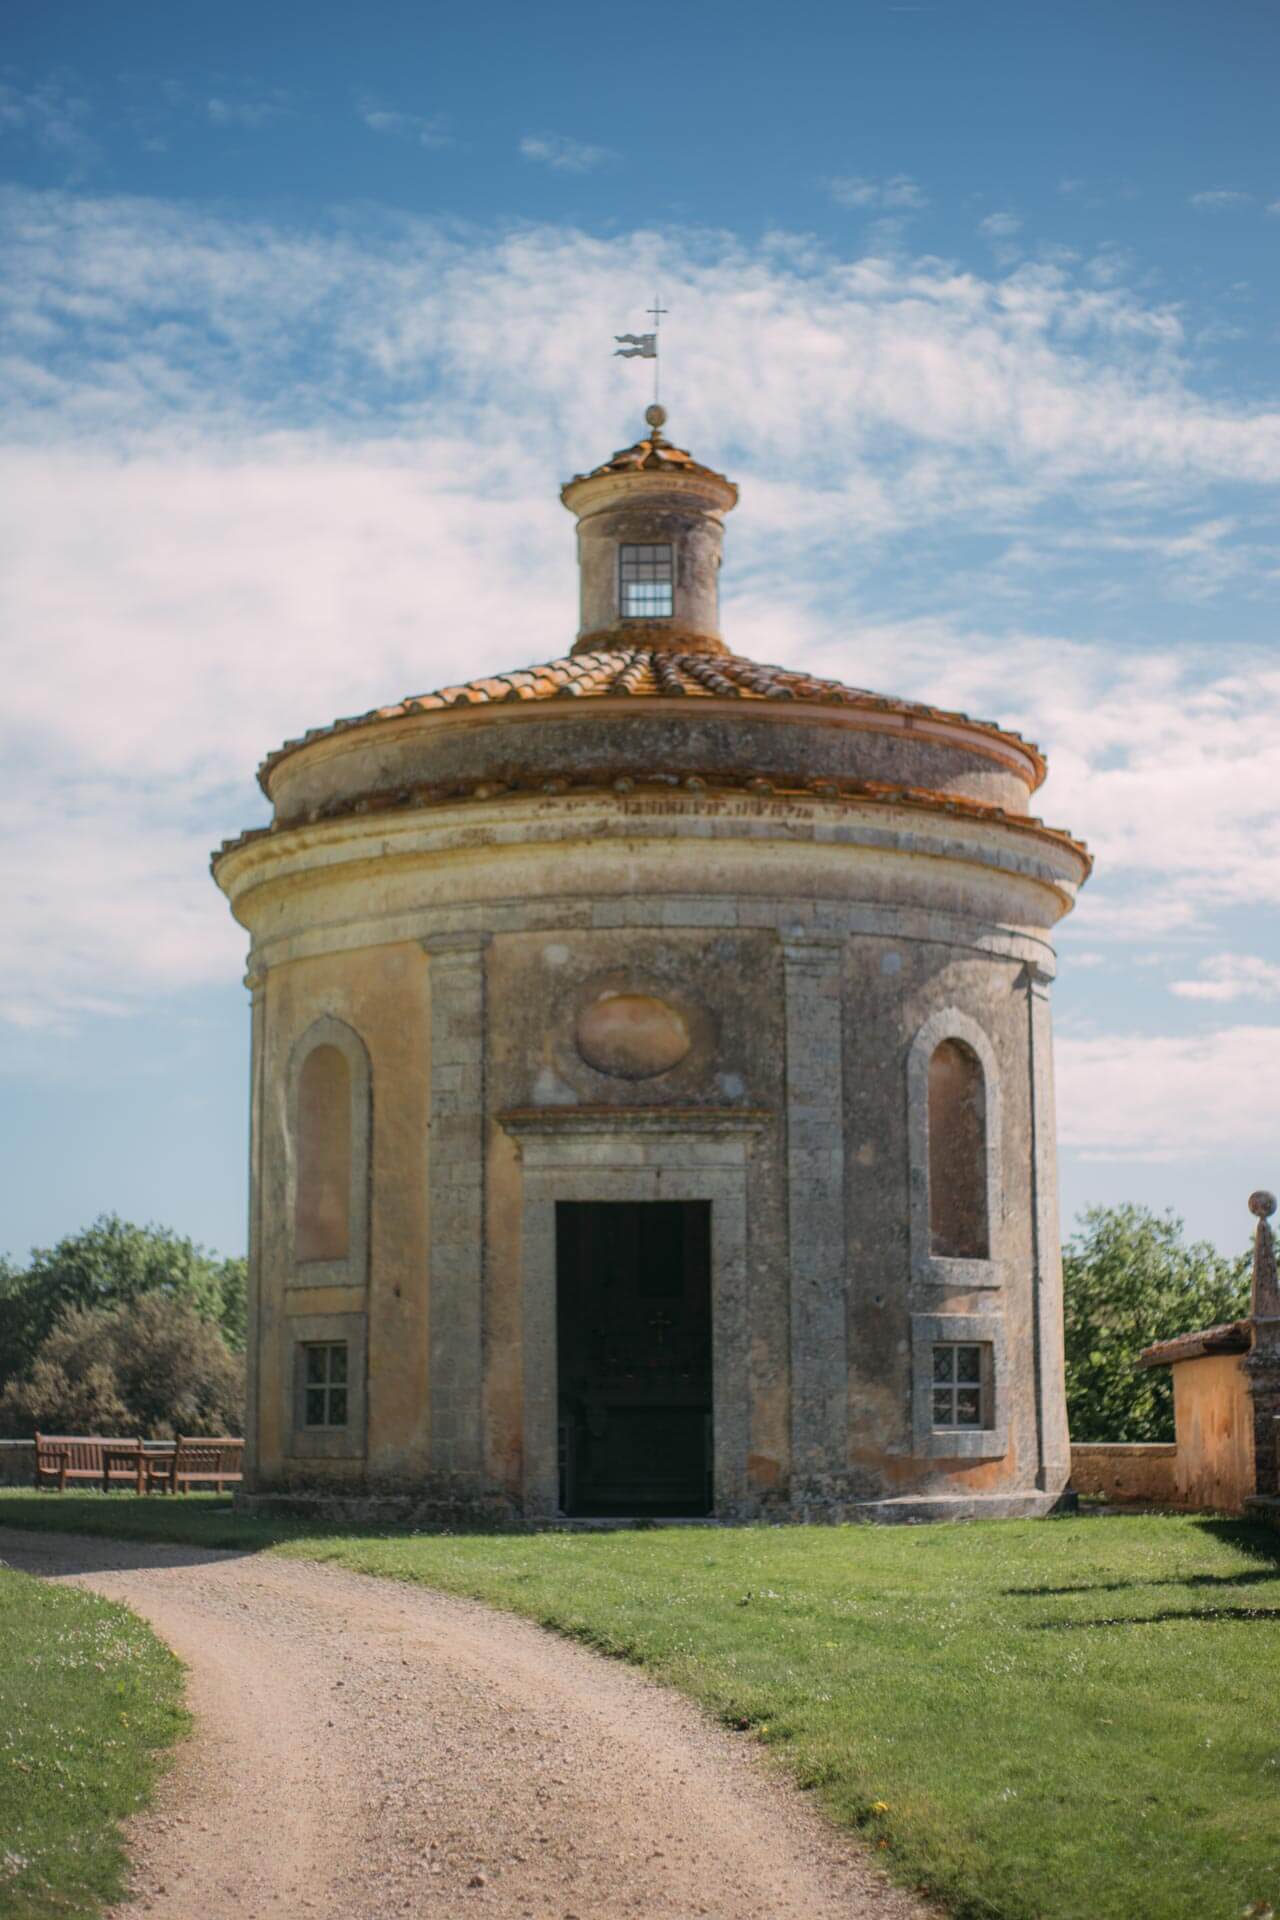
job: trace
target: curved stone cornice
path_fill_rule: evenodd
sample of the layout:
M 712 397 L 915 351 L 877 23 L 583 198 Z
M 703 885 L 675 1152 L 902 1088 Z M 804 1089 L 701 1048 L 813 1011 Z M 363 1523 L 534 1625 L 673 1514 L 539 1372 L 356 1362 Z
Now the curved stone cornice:
M 211 857 L 211 870 L 222 885 L 221 870 L 232 854 L 265 841 L 278 840 L 333 822 L 368 820 L 372 824 L 426 810 L 500 806 L 504 801 L 577 799 L 686 798 L 696 811 L 703 797 L 712 802 L 723 799 L 887 807 L 925 812 L 997 827 L 1053 845 L 1074 856 L 1080 867 L 1080 883 L 1087 878 L 1093 863 L 1087 848 L 1066 831 L 1047 826 L 1035 816 L 1011 814 L 998 807 L 929 790 L 834 779 L 815 779 L 799 786 L 761 775 L 743 776 L 735 781 L 718 771 L 674 773 L 655 772 L 603 781 L 543 772 L 527 781 L 488 781 L 414 786 L 389 795 L 382 790 L 336 799 L 295 818 L 287 817 L 227 839 Z

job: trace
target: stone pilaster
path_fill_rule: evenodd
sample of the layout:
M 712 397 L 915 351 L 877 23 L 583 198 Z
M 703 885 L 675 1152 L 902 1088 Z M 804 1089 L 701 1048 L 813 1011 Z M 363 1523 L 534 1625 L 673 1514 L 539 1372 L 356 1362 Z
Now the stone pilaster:
M 429 1308 L 431 1469 L 433 1480 L 459 1495 L 478 1489 L 482 1468 L 484 1173 L 484 951 L 487 935 L 458 934 L 435 937 L 423 943 L 430 957 L 431 1033 L 431 1087 L 429 1158 Z
M 248 1234 L 246 1272 L 246 1386 L 244 1473 L 246 1486 L 252 1488 L 256 1482 L 259 1451 L 259 1381 L 261 1333 L 262 1201 L 262 1158 L 266 1020 L 266 973 L 262 971 L 247 973 L 244 983 L 251 993 L 251 1025 Z
M 1059 1214 L 1052 1031 L 1049 994 L 1051 975 L 1031 962 L 1025 969 L 1028 998 L 1031 1143 L 1032 1324 L 1037 1440 L 1037 1487 L 1056 1493 L 1066 1486 L 1070 1473 L 1070 1445 L 1063 1388 L 1064 1370 L 1063 1297 Z
M 786 1008 L 786 1110 L 790 1291 L 791 1460 L 792 1500 L 834 1492 L 832 1481 L 847 1472 L 848 1424 L 848 1372 L 842 1039 L 842 987 L 844 940 L 837 936 L 787 934 L 783 938 Z

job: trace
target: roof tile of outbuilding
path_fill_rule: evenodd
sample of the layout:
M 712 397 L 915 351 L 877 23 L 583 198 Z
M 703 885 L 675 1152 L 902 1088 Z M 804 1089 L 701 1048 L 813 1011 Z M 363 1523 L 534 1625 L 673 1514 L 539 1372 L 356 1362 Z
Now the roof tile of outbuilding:
M 1237 1354 L 1247 1352 L 1252 1345 L 1253 1323 L 1248 1317 L 1244 1319 L 1182 1334 L 1148 1346 L 1139 1354 L 1139 1364 L 1146 1368 L 1175 1364 L 1182 1361 L 1220 1354 Z

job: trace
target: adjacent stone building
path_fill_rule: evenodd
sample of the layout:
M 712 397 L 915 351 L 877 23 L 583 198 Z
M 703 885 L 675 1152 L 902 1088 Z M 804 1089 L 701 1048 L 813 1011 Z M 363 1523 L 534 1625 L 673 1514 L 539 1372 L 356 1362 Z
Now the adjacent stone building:
M 719 635 L 718 576 L 735 485 L 668 442 L 656 407 L 644 439 L 562 489 L 578 528 L 581 630 L 565 658 L 442 689 L 318 729 L 268 755 L 260 773 L 273 821 L 222 846 L 213 871 L 250 937 L 253 1014 L 249 1473 L 253 1487 L 392 1494 L 423 1516 L 886 1516 L 1047 1511 L 1068 1481 L 1049 999 L 1053 930 L 1089 871 L 1083 847 L 1028 814 L 1046 766 L 1037 748 L 1001 727 L 736 656 Z

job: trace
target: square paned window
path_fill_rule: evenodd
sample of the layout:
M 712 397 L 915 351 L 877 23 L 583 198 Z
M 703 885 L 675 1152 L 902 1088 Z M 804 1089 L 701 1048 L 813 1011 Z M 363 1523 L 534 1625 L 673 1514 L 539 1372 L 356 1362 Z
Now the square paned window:
M 303 1424 L 310 1429 L 341 1429 L 346 1427 L 348 1416 L 348 1349 L 346 1341 L 306 1344 L 303 1349 Z
M 664 618 L 672 616 L 674 580 L 673 550 L 670 544 L 655 545 L 623 545 L 620 549 L 620 611 L 624 618 Z
M 931 1390 L 932 1426 L 936 1429 L 982 1429 L 991 1427 L 991 1348 L 983 1344 L 934 1344 L 932 1351 L 932 1381 Z

